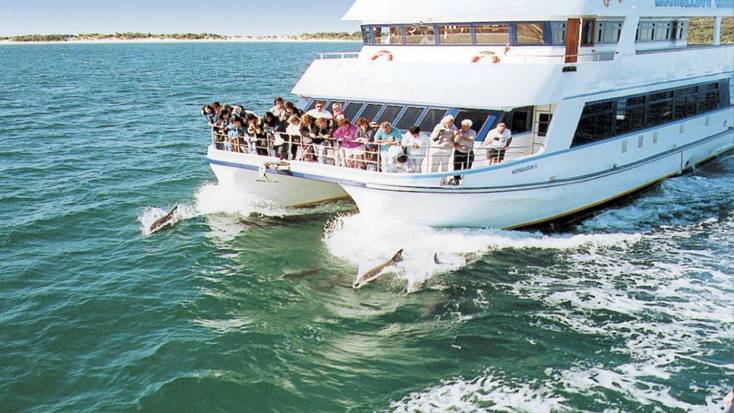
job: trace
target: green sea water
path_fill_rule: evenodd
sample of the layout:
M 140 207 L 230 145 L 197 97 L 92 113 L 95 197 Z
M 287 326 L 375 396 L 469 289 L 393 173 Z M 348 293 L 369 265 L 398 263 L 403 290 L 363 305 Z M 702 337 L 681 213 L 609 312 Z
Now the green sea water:
M 423 228 L 392 222 L 369 222 L 348 201 L 299 211 L 280 208 L 219 188 L 204 158 L 210 134 L 198 108 L 210 101 L 241 103 L 260 112 L 268 108 L 274 95 L 285 95 L 318 52 L 358 50 L 356 44 L 194 44 L 42 45 L 0 46 L 0 412 L 495 412 L 720 412 L 734 379 L 734 154 L 729 154 L 584 219 L 542 232 Z M 407 261 L 394 273 L 357 292 L 350 287 L 357 273 L 402 247 Z M 143 224 L 178 203 L 182 211 L 176 227 L 146 237 Z

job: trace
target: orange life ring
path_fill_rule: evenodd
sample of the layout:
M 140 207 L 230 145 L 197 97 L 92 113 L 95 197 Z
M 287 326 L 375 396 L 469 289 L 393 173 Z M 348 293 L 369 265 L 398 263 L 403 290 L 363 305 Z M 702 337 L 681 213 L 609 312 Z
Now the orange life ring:
M 481 61 L 482 59 L 486 58 L 490 58 L 492 63 L 500 63 L 501 59 L 500 58 L 495 52 L 489 51 L 483 51 L 472 57 L 471 62 L 473 63 L 477 63 Z
M 388 61 L 393 61 L 394 56 L 393 55 L 390 51 L 386 50 L 380 50 L 375 54 L 371 57 L 371 61 L 375 61 L 383 57 L 383 56 L 387 58 Z

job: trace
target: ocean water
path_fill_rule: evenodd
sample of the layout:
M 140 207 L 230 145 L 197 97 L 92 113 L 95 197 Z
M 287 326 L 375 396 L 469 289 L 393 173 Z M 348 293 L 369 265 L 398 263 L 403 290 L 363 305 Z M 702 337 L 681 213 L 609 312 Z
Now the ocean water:
M 209 133 L 198 109 L 211 100 L 238 102 L 262 112 L 275 94 L 284 96 L 317 52 L 357 50 L 356 44 L 198 44 L 0 46 L 0 412 L 518 412 L 720 412 L 734 377 L 734 154 L 729 154 L 586 218 L 541 232 L 422 228 L 389 221 L 368 223 L 349 202 L 293 211 L 221 190 L 204 160 Z M 357 273 L 400 249 L 406 249 L 406 261 L 392 274 L 359 291 L 350 289 Z M 148 237 L 144 226 L 176 204 L 181 204 L 175 227 Z

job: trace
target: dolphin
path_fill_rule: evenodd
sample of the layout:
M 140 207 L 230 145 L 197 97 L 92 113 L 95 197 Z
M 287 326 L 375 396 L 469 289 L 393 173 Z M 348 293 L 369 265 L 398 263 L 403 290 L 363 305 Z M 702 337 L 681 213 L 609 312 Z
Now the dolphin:
M 156 232 L 173 223 L 174 216 L 178 208 L 178 204 L 167 214 L 157 220 L 150 226 L 149 230 L 149 234 L 152 234 Z
M 384 270 L 395 265 L 403 260 L 403 254 L 404 250 L 400 249 L 392 258 L 385 262 L 377 266 L 358 277 L 358 278 L 353 285 L 353 289 L 359 289 L 371 282 L 375 280 L 381 276 Z

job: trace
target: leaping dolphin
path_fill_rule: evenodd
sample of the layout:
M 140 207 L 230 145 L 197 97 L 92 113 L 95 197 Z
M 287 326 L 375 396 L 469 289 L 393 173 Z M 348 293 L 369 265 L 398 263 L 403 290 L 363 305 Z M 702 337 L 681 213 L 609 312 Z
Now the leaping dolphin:
M 172 225 L 173 223 L 174 216 L 178 208 L 177 204 L 170 212 L 164 216 L 160 218 L 153 223 L 148 230 L 149 234 L 152 234 L 160 230 L 169 225 Z
M 403 254 L 404 250 L 400 249 L 391 259 L 377 266 L 358 277 L 358 278 L 353 285 L 353 289 L 359 289 L 371 282 L 375 280 L 381 276 L 384 270 L 397 264 L 403 260 Z

